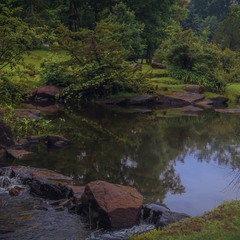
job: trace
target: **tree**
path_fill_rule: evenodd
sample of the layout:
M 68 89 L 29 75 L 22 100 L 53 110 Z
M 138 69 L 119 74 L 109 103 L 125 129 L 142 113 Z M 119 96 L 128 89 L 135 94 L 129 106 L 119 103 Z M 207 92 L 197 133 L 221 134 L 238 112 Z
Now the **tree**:
M 23 54 L 32 47 L 32 42 L 35 37 L 35 33 L 33 29 L 29 28 L 29 26 L 18 17 L 19 9 L 15 9 L 11 8 L 11 5 L 0 4 L 0 71 L 8 65 L 13 66 L 17 63 L 22 60 Z
M 118 4 L 112 8 L 112 12 L 108 18 L 106 19 L 109 21 L 116 24 L 116 23 L 121 25 L 120 31 L 118 33 L 121 40 L 124 48 L 129 52 L 129 59 L 131 60 L 135 60 L 139 58 L 143 55 L 143 53 L 145 46 L 142 38 L 142 34 L 144 29 L 144 24 L 136 20 L 134 12 L 128 9 L 126 5 L 123 3 L 119 3 L 121 4 Z
M 232 5 L 230 15 L 223 20 L 219 25 L 214 37 L 214 41 L 218 44 L 223 48 L 229 48 L 233 50 L 239 50 L 240 48 L 240 5 Z
M 129 54 L 123 47 L 119 34 L 114 33 L 119 32 L 122 26 L 101 20 L 96 26 L 94 30 L 84 29 L 78 32 L 73 32 L 62 26 L 59 30 L 59 46 L 70 54 L 71 58 L 70 60 L 65 62 L 66 67 L 66 71 L 70 69 L 73 75 L 75 81 L 74 84 L 70 85 L 66 91 L 66 95 L 71 98 L 72 95 L 74 100 L 89 100 L 103 97 L 123 91 L 137 91 L 139 86 L 139 82 L 136 78 L 136 74 L 130 66 L 125 61 Z
M 165 35 L 165 30 L 171 18 L 169 13 L 171 6 L 177 2 L 176 0 L 161 0 L 163 1 L 155 0 L 126 0 L 124 1 L 135 13 L 136 17 L 140 22 L 144 23 L 145 26 L 143 34 L 143 38 L 146 43 L 146 60 L 149 65 L 152 61 L 154 52 Z

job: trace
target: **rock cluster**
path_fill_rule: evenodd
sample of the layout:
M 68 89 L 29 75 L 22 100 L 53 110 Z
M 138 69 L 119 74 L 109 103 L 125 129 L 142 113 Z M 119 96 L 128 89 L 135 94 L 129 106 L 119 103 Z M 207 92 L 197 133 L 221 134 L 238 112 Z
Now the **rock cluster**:
M 5 167 L 0 169 L 0 176 L 4 176 L 7 180 L 15 178 L 26 185 L 32 195 L 41 197 L 49 200 L 51 205 L 55 207 L 56 210 L 62 210 L 66 207 L 72 212 L 79 213 L 87 219 L 91 227 L 120 228 L 129 228 L 139 223 L 142 217 L 147 222 L 149 222 L 158 226 L 162 226 L 182 219 L 189 216 L 183 214 L 173 213 L 169 209 L 159 206 L 154 206 L 153 204 L 143 205 L 143 196 L 133 187 L 110 183 L 102 181 L 95 181 L 91 182 L 85 186 L 76 183 L 72 177 L 68 177 L 56 172 L 50 170 L 18 166 L 14 166 L 10 167 Z M 14 186 L 9 188 L 9 194 L 15 197 L 23 192 L 26 188 L 22 186 Z M 46 206 L 38 206 L 38 209 L 47 210 Z

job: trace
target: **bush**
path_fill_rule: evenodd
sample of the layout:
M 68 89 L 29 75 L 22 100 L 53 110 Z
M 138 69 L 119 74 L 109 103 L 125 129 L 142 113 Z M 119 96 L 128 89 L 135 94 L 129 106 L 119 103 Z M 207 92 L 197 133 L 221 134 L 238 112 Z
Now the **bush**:
M 240 62 L 240 54 L 227 49 L 223 50 L 216 45 L 208 42 L 202 38 L 198 38 L 191 30 L 183 31 L 177 28 L 167 40 L 163 42 L 162 46 L 160 48 L 156 53 L 156 59 L 161 59 L 166 62 L 171 67 L 171 76 L 184 80 L 185 83 L 192 83 L 200 85 L 211 91 L 223 92 L 226 83 L 240 81 L 240 72 L 239 68 Z
M 48 85 L 52 85 L 62 87 L 66 87 L 73 83 L 74 82 L 74 78 L 73 74 L 69 69 L 64 63 L 60 63 L 52 60 L 53 61 L 45 61 L 41 64 L 41 68 L 42 68 L 40 76 L 41 76 L 41 80 Z
M 225 88 L 226 84 L 218 79 L 214 78 L 214 76 L 210 76 L 206 74 L 207 75 L 200 74 L 196 71 L 190 71 L 178 68 L 174 68 L 170 69 L 170 76 L 184 81 L 184 83 L 191 84 L 195 84 L 199 85 L 203 87 L 209 91 L 216 92 L 223 92 Z
M 24 94 L 26 94 L 26 90 L 24 88 L 20 83 L 16 83 L 11 80 L 10 81 L 11 75 L 7 74 L 3 74 L 1 75 L 0 76 L 0 103 L 4 105 L 7 104 L 17 104 L 21 102 L 23 98 Z

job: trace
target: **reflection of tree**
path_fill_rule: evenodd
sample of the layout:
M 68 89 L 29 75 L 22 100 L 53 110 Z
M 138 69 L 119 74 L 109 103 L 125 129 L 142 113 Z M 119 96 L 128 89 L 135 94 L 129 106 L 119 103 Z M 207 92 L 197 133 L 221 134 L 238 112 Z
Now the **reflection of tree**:
M 97 179 L 126 184 L 134 186 L 150 201 L 163 200 L 168 192 L 176 193 L 180 193 L 184 192 L 184 188 L 181 184 L 181 178 L 175 173 L 174 165 L 178 160 L 183 162 L 187 153 L 194 153 L 199 161 L 209 161 L 213 160 L 217 162 L 221 165 L 229 166 L 235 169 L 240 167 L 240 149 L 239 145 L 240 139 L 240 131 L 239 120 L 237 116 L 221 115 L 214 113 L 205 114 L 197 118 L 187 117 L 178 117 L 166 119 L 157 117 L 157 114 L 146 115 L 142 114 L 130 114 L 107 111 L 99 107 L 95 107 L 92 109 L 88 106 L 87 112 L 83 107 L 78 113 L 69 111 L 66 115 L 59 116 L 55 119 L 56 125 L 56 131 L 62 133 L 73 140 L 73 147 L 58 152 L 45 150 L 44 158 L 40 155 L 28 160 L 27 165 L 31 160 L 31 165 L 56 169 L 66 174 L 76 176 L 84 183 Z

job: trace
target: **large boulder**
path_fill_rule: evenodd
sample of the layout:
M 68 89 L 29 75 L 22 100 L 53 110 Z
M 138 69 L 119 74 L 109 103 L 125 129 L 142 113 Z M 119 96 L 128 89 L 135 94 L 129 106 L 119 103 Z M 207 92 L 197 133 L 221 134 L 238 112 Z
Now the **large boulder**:
M 140 210 L 143 203 L 143 196 L 135 189 L 131 187 L 116 184 L 112 184 L 107 182 L 101 181 L 95 181 L 89 183 L 86 187 L 83 195 L 81 199 L 83 206 L 83 211 L 86 210 L 90 219 L 92 224 L 99 222 L 100 225 L 104 227 L 117 228 L 124 228 L 131 227 L 136 224 L 137 224 L 140 218 Z M 92 211 L 89 215 L 89 208 Z
M 32 96 L 33 96 L 35 101 L 38 102 L 54 101 L 56 98 L 57 97 L 61 96 L 63 92 L 63 89 L 56 86 L 46 85 L 40 87 L 39 88 L 33 89 L 30 91 Z

